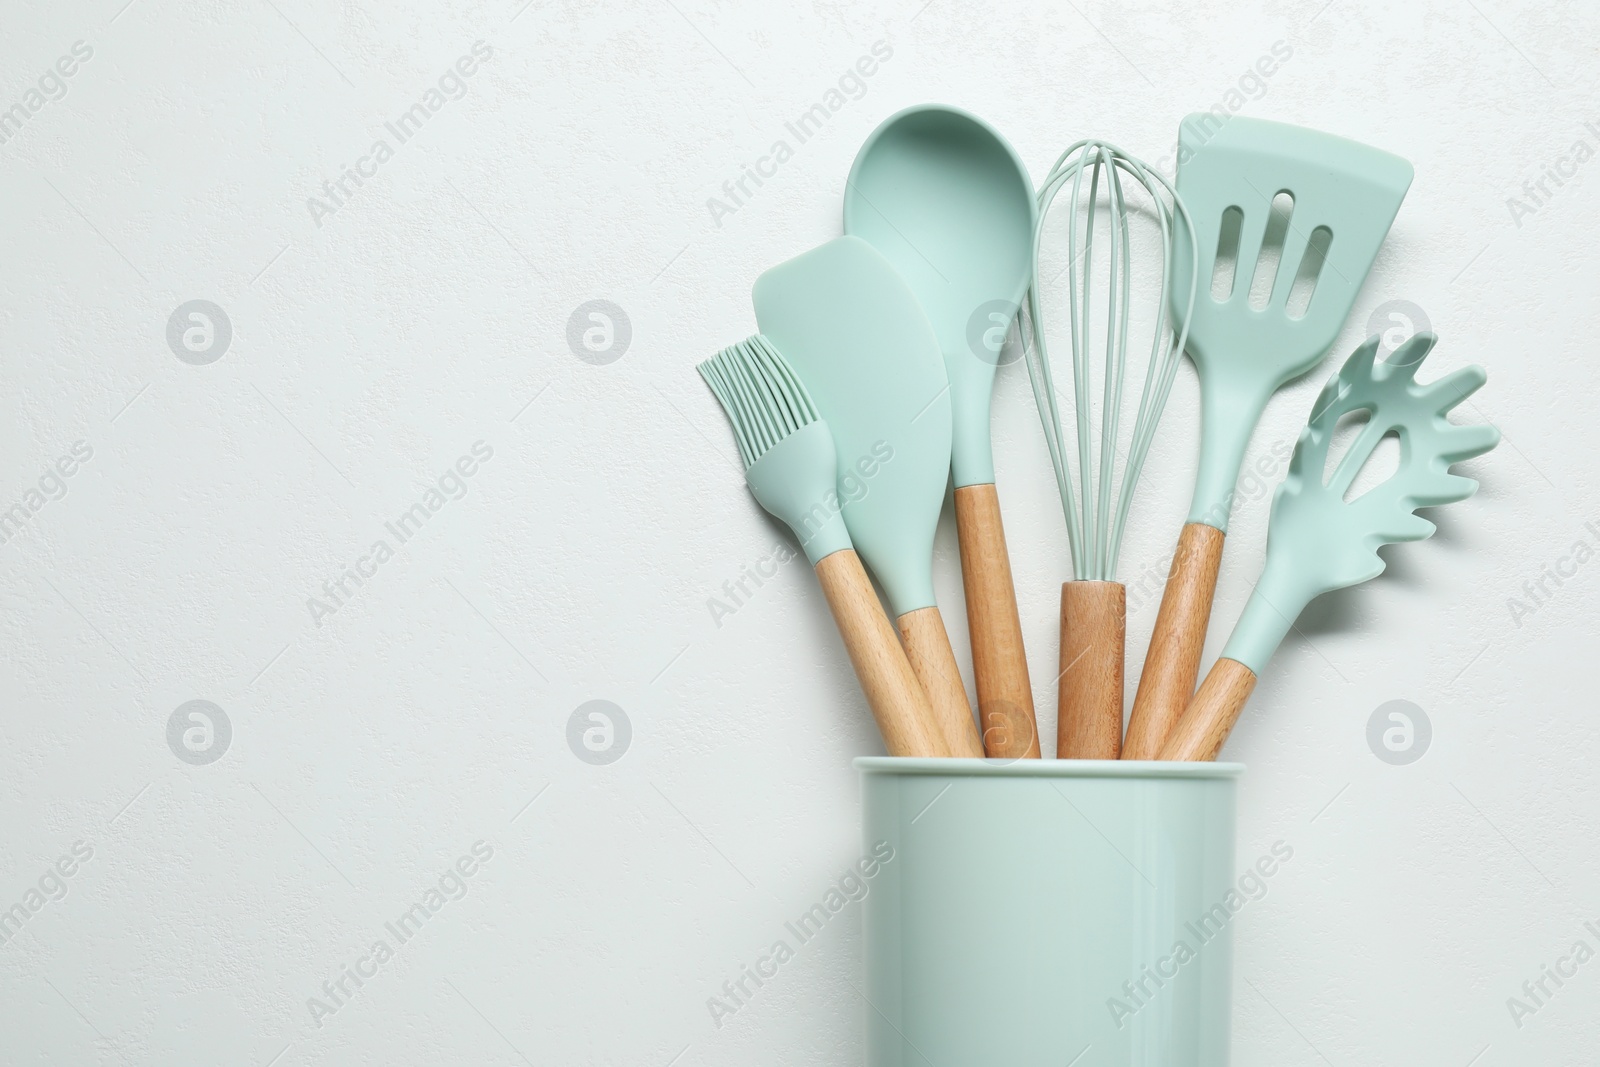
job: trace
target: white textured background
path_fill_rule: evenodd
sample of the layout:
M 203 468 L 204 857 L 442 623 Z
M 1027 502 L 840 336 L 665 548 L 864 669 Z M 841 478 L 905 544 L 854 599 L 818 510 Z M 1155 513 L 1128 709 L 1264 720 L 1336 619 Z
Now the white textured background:
M 1600 921 L 1594 663 L 1600 564 L 1586 563 L 1534 603 L 1524 589 L 1582 539 L 1600 547 L 1595 475 L 1596 161 L 1514 219 L 1506 201 L 1581 141 L 1600 148 L 1600 18 L 1590 4 L 1484 0 L 1197 3 L 812 3 L 483 3 L 111 0 L 59 5 L 6 0 L 0 20 L 0 107 L 23 106 L 0 147 L 0 510 L 21 504 L 0 550 L 0 906 L 27 916 L 0 946 L 0 1063 L 9 1064 L 851 1064 L 861 1059 L 859 913 L 852 909 L 719 1028 L 705 1005 L 859 854 L 853 756 L 880 750 L 812 577 L 794 564 L 718 627 L 706 601 L 783 537 L 742 491 L 731 434 L 691 365 L 754 330 L 748 288 L 759 270 L 838 233 L 843 176 L 865 134 L 902 105 L 938 98 L 990 117 L 1038 176 L 1078 136 L 1105 135 L 1152 160 L 1170 153 L 1182 114 L 1219 102 L 1277 41 L 1293 54 L 1239 109 L 1365 139 L 1413 160 L 1418 178 L 1337 349 L 1348 352 L 1385 300 L 1411 301 L 1443 337 L 1431 373 L 1480 361 L 1491 379 L 1466 415 L 1501 427 L 1505 445 L 1470 467 L 1483 492 L 1445 514 L 1435 540 L 1390 551 L 1383 579 L 1314 608 L 1275 660 L 1227 753 L 1251 766 L 1241 790 L 1240 866 L 1282 838 L 1296 856 L 1237 924 L 1235 1061 L 1243 1066 L 1593 1064 L 1600 961 L 1589 963 L 1519 1028 L 1505 1001 Z M 997 464 L 1045 736 L 1052 737 L 1055 613 L 1067 548 L 1024 375 L 1010 367 L 995 398 Z M 1167 550 L 1185 512 L 1197 430 L 1186 366 L 1123 555 L 1130 582 Z M 336 613 L 314 622 L 307 604 L 478 440 L 493 458 Z M 706 205 L 880 39 L 894 55 L 773 178 L 717 226 Z M 479 840 L 493 858 L 320 1027 L 306 1005 Z M 337 211 L 316 221 L 306 205 L 480 39 L 493 57 Z M 1238 509 L 1219 595 L 1213 652 L 1242 603 L 1264 542 L 1265 489 Z M 1367 718 L 1389 699 L 1413 700 L 1432 719 L 1433 745 L 1420 762 L 1391 767 L 1368 750 Z M 568 716 L 593 698 L 624 708 L 633 736 L 621 760 L 594 767 L 568 748 Z M 209 366 L 179 361 L 165 336 L 174 309 L 197 298 L 225 309 L 233 341 Z M 195 698 L 222 708 L 233 734 L 220 760 L 191 766 L 168 747 L 168 718 Z M 569 315 L 594 298 L 623 308 L 632 336 L 613 363 L 582 362 L 565 339 Z M 1331 364 L 1278 397 L 1254 441 L 1258 456 L 1294 434 Z M 958 654 L 968 666 L 953 526 L 945 516 L 937 576 Z M 78 40 L 93 50 L 54 100 L 26 95 Z M 28 492 L 80 440 L 93 451 L 56 500 Z M 1130 654 L 1140 657 L 1155 613 L 1149 601 L 1130 615 Z M 58 884 L 46 872 L 80 840 L 94 855 Z

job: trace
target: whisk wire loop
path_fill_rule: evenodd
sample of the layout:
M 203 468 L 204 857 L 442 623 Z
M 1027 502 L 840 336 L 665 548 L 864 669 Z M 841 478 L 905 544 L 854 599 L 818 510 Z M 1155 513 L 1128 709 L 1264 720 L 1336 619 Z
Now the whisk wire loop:
M 1033 344 L 1025 346 L 1026 362 L 1067 525 L 1075 578 L 1082 580 L 1113 580 L 1132 498 L 1181 359 L 1198 290 L 1198 253 L 1192 220 L 1173 186 L 1166 178 L 1109 142 L 1087 138 L 1070 146 L 1055 163 L 1038 194 L 1040 213 L 1034 241 L 1034 282 L 1026 300 Z M 1122 447 L 1134 281 L 1132 269 L 1132 228 L 1125 180 L 1142 188 L 1153 203 L 1162 247 L 1162 266 L 1147 366 L 1126 448 Z M 1067 280 L 1073 390 L 1076 480 L 1048 351 L 1041 293 L 1040 250 L 1050 207 L 1064 187 L 1069 189 Z M 1187 230 L 1191 261 L 1188 290 L 1176 300 L 1171 287 L 1179 226 Z M 1096 228 L 1105 231 L 1105 293 L 1096 296 Z M 1098 359 L 1091 352 L 1094 334 L 1093 307 L 1104 300 L 1104 352 Z M 1096 365 L 1101 371 L 1099 419 L 1093 407 Z M 1124 461 L 1120 479 L 1116 476 L 1118 459 Z M 1097 227 L 1102 210 L 1109 219 Z

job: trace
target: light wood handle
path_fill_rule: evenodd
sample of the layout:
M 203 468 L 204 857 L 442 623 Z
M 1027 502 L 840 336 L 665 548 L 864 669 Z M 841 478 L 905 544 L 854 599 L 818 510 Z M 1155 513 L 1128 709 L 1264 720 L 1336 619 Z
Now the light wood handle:
M 855 551 L 847 549 L 828 554 L 814 568 L 890 756 L 945 756 L 950 753 L 937 729 L 931 708 Z
M 1173 728 L 1193 697 L 1220 565 L 1225 533 L 1205 523 L 1189 523 L 1183 527 L 1173 559 L 1130 717 L 1122 759 L 1156 759 Z
M 1028 672 L 1013 581 L 995 485 L 979 484 L 956 488 L 954 494 L 964 588 L 984 750 L 987 756 L 998 758 L 1039 758 L 1041 753 L 1030 678 Z
M 932 708 L 933 720 L 950 756 L 981 758 L 984 754 L 972 712 L 941 615 L 936 605 L 910 611 L 898 618 L 898 629 L 910 664 Z
M 1224 657 L 1217 660 L 1159 754 L 1159 759 L 1178 761 L 1209 761 L 1215 759 L 1253 690 L 1258 677 L 1251 669 L 1240 662 Z
M 1125 618 L 1125 588 L 1121 583 L 1104 581 L 1069 581 L 1061 587 L 1060 675 L 1058 679 L 1058 758 L 1118 760 L 1122 738 L 1124 690 Z

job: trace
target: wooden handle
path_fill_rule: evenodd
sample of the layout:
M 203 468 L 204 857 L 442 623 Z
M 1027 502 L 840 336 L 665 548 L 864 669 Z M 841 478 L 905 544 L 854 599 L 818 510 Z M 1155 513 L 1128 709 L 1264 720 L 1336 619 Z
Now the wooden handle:
M 933 720 L 950 756 L 981 758 L 984 753 L 966 693 L 940 613 L 936 605 L 908 612 L 898 618 L 898 627 L 907 657 L 932 709 Z
M 847 549 L 828 554 L 814 568 L 890 756 L 948 756 L 948 749 L 937 730 L 934 715 L 855 551 Z
M 1156 759 L 1173 728 L 1193 697 L 1218 575 L 1225 533 L 1205 523 L 1189 523 L 1183 527 L 1174 556 L 1132 709 L 1122 759 Z
M 1012 576 L 995 485 L 979 484 L 957 488 L 954 493 L 963 578 L 984 751 L 987 756 L 998 758 L 1039 758 L 1041 754 L 1034 706 Z
M 1180 761 L 1209 761 L 1215 759 L 1254 688 L 1258 677 L 1250 668 L 1237 661 L 1224 657 L 1217 660 L 1160 752 L 1158 759 Z
M 1058 681 L 1058 757 L 1064 759 L 1118 759 L 1121 747 L 1123 718 L 1125 630 L 1125 588 L 1121 583 L 1104 581 L 1072 581 L 1063 584 L 1061 597 L 1060 674 Z

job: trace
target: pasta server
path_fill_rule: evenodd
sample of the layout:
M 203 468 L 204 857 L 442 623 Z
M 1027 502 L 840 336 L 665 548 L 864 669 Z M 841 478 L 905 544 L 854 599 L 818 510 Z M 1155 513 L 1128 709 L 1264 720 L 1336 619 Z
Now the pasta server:
M 1305 606 L 1318 595 L 1373 579 L 1386 568 L 1376 549 L 1386 544 L 1426 539 L 1436 527 L 1414 511 L 1467 499 L 1478 487 L 1474 480 L 1448 473 L 1452 464 L 1484 454 L 1496 446 L 1501 434 L 1489 425 L 1453 425 L 1445 416 L 1486 382 L 1485 371 L 1472 365 L 1423 386 L 1415 381 L 1417 371 L 1437 340 L 1426 332 L 1410 338 L 1385 361 L 1376 361 L 1379 338 L 1373 337 L 1357 349 L 1320 393 L 1311 420 L 1300 434 L 1286 477 L 1274 496 L 1264 570 L 1227 645 L 1158 755 L 1162 760 L 1212 760 L 1220 750 L 1266 664 Z M 1394 474 L 1352 500 L 1345 499 L 1358 474 L 1382 439 L 1397 436 L 1401 458 Z M 1334 432 L 1342 416 L 1364 411 L 1368 421 L 1328 477 L 1324 475 Z

